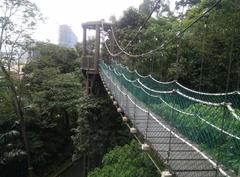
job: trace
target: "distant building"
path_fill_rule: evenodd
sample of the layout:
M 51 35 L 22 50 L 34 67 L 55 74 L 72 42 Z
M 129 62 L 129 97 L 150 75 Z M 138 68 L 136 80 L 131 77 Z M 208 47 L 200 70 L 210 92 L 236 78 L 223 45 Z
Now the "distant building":
M 72 30 L 71 27 L 70 27 L 67 25 L 60 25 L 59 28 L 59 45 L 63 47 L 70 48 L 74 48 L 74 47 L 78 40 L 77 37 Z

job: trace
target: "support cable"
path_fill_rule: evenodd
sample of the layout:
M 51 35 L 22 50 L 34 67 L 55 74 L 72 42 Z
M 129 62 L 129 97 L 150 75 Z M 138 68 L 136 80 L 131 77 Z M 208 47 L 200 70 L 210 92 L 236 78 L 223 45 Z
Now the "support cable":
M 202 89 L 203 83 L 202 84 L 203 80 L 203 69 L 205 54 L 204 56 L 205 52 L 205 42 L 207 30 L 208 26 L 207 27 L 207 22 L 209 14 L 206 14 L 205 18 L 206 18 L 204 22 L 204 29 L 202 37 L 202 44 L 201 48 L 202 46 L 201 59 L 200 74 L 200 78 L 199 91 L 203 90 Z
M 234 44 L 234 33 L 232 33 L 231 40 L 229 56 L 229 60 L 227 74 L 226 89 L 225 94 L 225 98 L 224 111 L 222 116 L 221 125 L 221 138 L 222 142 L 220 143 L 222 143 L 225 136 L 224 131 L 223 133 L 224 127 L 226 114 L 228 110 L 228 92 L 230 83 L 230 79 L 232 63 L 233 46 Z M 222 153 L 220 150 L 217 155 L 219 159 L 220 157 L 221 159 L 221 155 Z M 217 162 L 217 169 L 219 169 L 219 165 L 220 165 L 218 161 Z M 216 177 L 218 176 L 218 171 L 216 171 Z
M 115 53 L 110 52 L 109 54 L 114 57 L 115 57 L 123 53 L 125 53 L 124 51 L 129 48 L 134 40 L 135 40 L 142 30 L 146 25 L 149 20 L 156 9 L 159 8 L 161 1 L 162 0 L 156 0 L 153 7 L 151 11 L 147 17 L 144 21 L 142 25 L 139 27 L 137 32 L 134 32 L 135 35 L 134 36 L 127 44 L 125 47 L 121 47 L 119 43 L 117 42 L 116 37 L 114 33 L 114 31 L 112 27 L 111 28 L 112 33 L 114 40 L 117 45 L 117 46 L 121 51 L 117 53 L 113 54 Z M 104 25 L 102 20 L 102 27 L 104 30 Z M 109 50 L 109 47 L 105 47 L 108 48 Z
M 198 117 L 200 120 L 209 125 L 215 129 L 235 139 L 240 140 L 240 137 L 239 137 L 228 132 L 216 126 L 199 116 L 199 115 L 191 113 L 186 112 L 179 110 L 176 108 L 175 108 L 169 104 L 160 96 L 151 95 L 151 94 L 147 92 L 141 87 L 136 85 L 137 84 L 132 83 L 133 86 L 136 87 L 140 88 L 140 89 L 148 95 L 152 97 L 158 98 L 167 106 L 171 109 L 173 109 L 175 111 L 185 115 L 194 116 Z M 136 97 L 134 97 L 134 102 L 136 102 Z M 135 104 L 134 109 L 136 109 L 136 105 Z M 135 123 L 135 119 L 134 117 L 134 121 Z M 107 78 L 110 79 L 111 81 L 111 78 Z M 121 73 L 120 75 L 122 75 Z M 114 71 L 115 73 L 115 70 Z
M 186 87 L 178 82 L 179 81 L 174 80 L 165 82 L 162 82 L 157 80 L 153 77 L 151 76 L 153 75 L 146 75 L 146 76 L 139 74 L 137 70 L 132 71 L 126 66 L 121 65 L 123 64 L 115 64 L 121 66 L 122 68 L 126 68 L 129 72 L 133 73 L 134 71 L 138 76 L 138 77 L 142 78 L 146 78 L 149 77 L 155 82 L 160 84 L 164 84 L 164 85 L 176 83 L 180 88 L 192 93 L 197 94 L 203 95 L 206 96 L 224 96 L 227 94 L 225 93 L 214 93 L 202 92 L 196 91 Z M 240 92 L 238 91 L 231 91 L 233 92 L 228 92 L 228 95 L 232 95 L 237 94 L 235 95 L 240 95 Z M 157 92 L 159 91 L 157 90 L 153 90 Z
M 184 143 L 185 143 L 190 147 L 192 148 L 198 153 L 205 159 L 209 162 L 215 167 L 217 166 L 215 162 L 212 160 L 196 147 L 192 144 L 186 140 L 181 137 L 173 131 L 171 132 L 173 136 L 174 136 L 180 140 Z M 170 129 L 163 124 L 151 113 L 150 114 L 150 115 L 156 122 L 157 123 L 169 132 L 170 132 Z M 138 105 L 128 96 L 128 99 L 138 108 L 145 112 L 147 112 L 146 110 Z M 220 167 L 218 168 L 220 173 L 227 177 L 229 177 L 229 175 Z M 115 82 L 115 84 L 119 92 L 124 93 L 119 87 Z M 112 79 L 110 77 L 110 79 L 112 83 Z
M 117 46 L 120 50 L 121 51 L 115 54 L 111 53 L 110 54 L 110 55 L 115 56 L 117 56 L 123 53 L 128 56 L 134 58 L 142 57 L 148 55 L 152 54 L 157 51 L 165 49 L 166 47 L 177 39 L 181 36 L 196 23 L 199 21 L 210 12 L 218 5 L 219 5 L 222 0 L 217 0 L 213 5 L 202 13 L 202 15 L 201 15 L 192 22 L 185 28 L 182 30 L 178 32 L 177 32 L 175 36 L 169 40 L 165 41 L 158 47 L 154 49 L 144 53 L 138 54 L 131 54 L 128 52 L 126 52 L 126 49 L 121 47 L 116 39 L 114 32 L 112 27 L 111 29 L 113 36 L 115 42 Z
M 175 108 L 169 104 L 160 96 L 158 96 L 152 95 L 147 92 L 141 87 L 136 85 L 137 84 L 132 83 L 133 86 L 136 87 L 140 89 L 149 96 L 153 97 L 158 98 L 168 107 L 171 109 L 172 109 L 177 112 L 182 114 L 194 117 L 195 116 L 201 120 L 203 122 L 215 129 L 235 139 L 240 140 L 240 137 L 239 137 L 228 132 L 214 125 L 208 121 L 196 114 L 190 113 L 184 111 L 178 110 L 180 109 Z M 134 97 L 134 101 L 132 102 L 136 102 L 136 97 Z M 134 121 L 135 123 L 135 119 L 134 117 Z M 111 78 L 107 78 L 110 79 L 111 81 Z M 117 85 L 116 82 L 115 84 Z M 136 109 L 135 106 L 134 108 Z
M 147 154 L 148 158 L 149 158 L 157 169 L 160 174 L 162 173 L 162 171 L 159 167 L 155 161 L 151 156 L 150 153 L 147 152 Z M 142 142 L 141 141 L 136 134 L 133 135 L 134 137 L 141 146 Z M 121 93 L 125 95 L 127 100 L 125 101 L 127 101 L 126 105 L 127 105 L 129 97 L 126 93 L 123 92 Z M 117 84 L 114 84 L 113 80 L 110 80 L 111 84 L 111 85 L 113 84 L 116 88 L 117 86 Z M 126 125 L 130 130 L 131 126 L 127 123 L 126 124 Z M 104 80 L 102 77 L 102 76 L 100 72 L 100 77 L 103 82 Z M 120 114 L 123 119 L 123 115 L 121 112 Z

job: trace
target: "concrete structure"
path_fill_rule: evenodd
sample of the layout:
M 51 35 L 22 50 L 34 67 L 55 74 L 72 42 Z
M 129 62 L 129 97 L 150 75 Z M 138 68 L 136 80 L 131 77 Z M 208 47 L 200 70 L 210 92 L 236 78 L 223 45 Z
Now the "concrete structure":
M 77 42 L 78 41 L 77 37 L 73 31 L 72 30 L 70 26 L 66 25 L 60 25 L 59 28 L 59 45 L 63 47 L 70 48 L 74 48 L 74 46 Z

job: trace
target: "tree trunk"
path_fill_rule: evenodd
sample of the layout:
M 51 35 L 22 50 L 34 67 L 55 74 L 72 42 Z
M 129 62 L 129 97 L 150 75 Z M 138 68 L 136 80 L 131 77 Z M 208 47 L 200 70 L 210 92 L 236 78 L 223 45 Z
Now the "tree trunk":
M 86 164 L 87 158 L 85 153 L 83 156 L 83 177 L 87 177 L 87 171 L 86 166 L 87 168 L 87 162 Z
M 72 143 L 71 139 L 70 124 L 69 115 L 67 111 L 65 109 L 64 111 L 65 126 L 66 135 L 67 137 L 66 139 L 68 147 L 67 148 L 68 154 L 71 155 L 72 153 Z
M 9 74 L 6 70 L 4 66 L 1 66 L 1 68 L 4 74 L 7 81 L 8 81 L 9 87 L 12 93 L 15 110 L 15 112 L 17 116 L 20 121 L 21 133 L 24 145 L 27 155 L 28 173 L 29 177 L 33 177 L 34 175 L 32 162 L 31 158 L 31 154 L 29 145 L 26 131 L 26 127 L 25 122 L 24 115 L 22 110 L 20 97 L 17 93 L 15 86 Z

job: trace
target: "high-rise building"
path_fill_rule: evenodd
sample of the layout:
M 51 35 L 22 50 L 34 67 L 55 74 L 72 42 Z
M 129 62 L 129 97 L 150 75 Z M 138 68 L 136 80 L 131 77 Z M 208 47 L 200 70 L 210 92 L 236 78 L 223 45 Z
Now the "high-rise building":
M 72 48 L 73 48 L 75 44 L 76 44 L 78 40 L 76 35 L 75 34 L 72 30 L 70 26 L 66 25 L 60 25 L 59 28 L 59 45 L 63 47 Z

